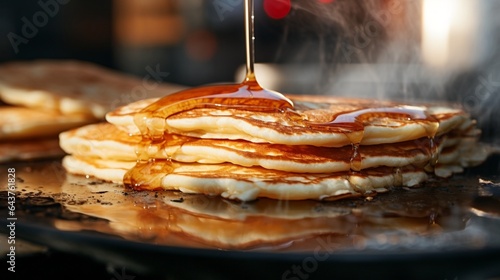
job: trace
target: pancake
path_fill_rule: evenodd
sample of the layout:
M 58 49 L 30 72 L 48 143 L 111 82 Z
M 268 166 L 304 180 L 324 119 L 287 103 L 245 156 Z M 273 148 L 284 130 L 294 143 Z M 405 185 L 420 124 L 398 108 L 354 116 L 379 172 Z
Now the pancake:
M 95 121 L 87 116 L 78 114 L 66 116 L 56 112 L 46 111 L 30 108 L 10 106 L 0 106 L 0 113 L 2 117 L 0 120 L 0 162 L 19 161 L 23 161 L 36 159 L 62 157 L 65 153 L 60 147 L 57 135 L 63 131 L 84 125 L 94 122 Z
M 183 87 L 160 82 L 163 76 L 152 77 L 160 73 L 152 73 L 142 79 L 88 62 L 73 60 L 35 60 L 31 61 L 17 61 L 0 64 L 0 97 L 5 103 L 19 106 L 59 112 L 64 115 L 83 114 L 99 120 L 103 119 L 106 113 L 120 106 L 145 98 L 163 96 L 179 90 Z M 154 72 L 160 70 L 151 68 Z
M 71 115 L 63 115 L 59 113 L 51 111 L 44 111 L 36 109 L 22 107 L 8 106 L 0 106 L 0 113 L 2 117 L 0 120 L 0 142 L 8 140 L 17 140 L 35 138 L 50 136 L 56 136 L 60 133 L 66 130 L 94 122 L 95 120 L 84 115 L 79 114 Z M 57 136 L 53 138 L 57 140 Z
M 288 145 L 308 145 L 334 147 L 340 147 L 357 142 L 363 145 L 370 145 L 408 141 L 431 136 L 444 134 L 458 127 L 469 119 L 468 115 L 462 111 L 451 107 L 437 107 L 409 106 L 387 102 L 359 99 L 350 99 L 331 97 L 314 97 L 289 95 L 294 104 L 296 112 L 300 115 L 302 119 L 291 118 L 289 114 L 278 112 L 256 112 L 245 110 L 204 108 L 182 111 L 166 118 L 162 114 L 161 109 L 155 116 L 143 112 L 160 100 L 156 99 L 142 100 L 116 109 L 106 114 L 106 120 L 124 129 L 131 134 L 141 134 L 140 126 L 149 133 L 163 134 L 165 131 L 195 137 L 213 139 L 240 139 L 260 143 L 272 143 Z M 354 131 L 333 125 L 323 125 L 337 118 L 343 122 L 351 122 L 360 117 L 364 127 L 362 131 L 358 130 Z M 135 118 L 145 122 L 138 125 Z
M 163 160 L 157 160 L 143 166 L 142 181 L 135 183 L 149 188 L 142 190 L 177 190 L 187 193 L 200 193 L 213 196 L 217 195 L 225 198 L 244 201 L 250 201 L 260 197 L 265 197 L 283 200 L 303 200 L 307 199 L 324 200 L 332 200 L 350 197 L 366 196 L 387 191 L 391 187 L 405 186 L 409 187 L 414 186 L 426 180 L 428 175 L 423 169 L 405 168 L 376 168 L 357 173 L 349 172 L 321 173 L 293 173 L 267 169 L 260 167 L 245 167 L 232 164 L 192 164 Z M 90 176 L 117 183 L 123 183 L 123 178 L 128 171 L 135 166 L 135 162 L 129 162 L 98 159 L 80 158 L 73 156 L 64 156 L 62 164 L 69 173 Z

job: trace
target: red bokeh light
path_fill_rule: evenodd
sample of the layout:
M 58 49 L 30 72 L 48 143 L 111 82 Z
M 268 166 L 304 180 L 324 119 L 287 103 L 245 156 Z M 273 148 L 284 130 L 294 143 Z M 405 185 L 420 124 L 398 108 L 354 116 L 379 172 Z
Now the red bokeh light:
M 263 2 L 265 13 L 270 17 L 274 19 L 281 19 L 287 16 L 291 9 L 291 0 L 264 0 L 264 4 Z

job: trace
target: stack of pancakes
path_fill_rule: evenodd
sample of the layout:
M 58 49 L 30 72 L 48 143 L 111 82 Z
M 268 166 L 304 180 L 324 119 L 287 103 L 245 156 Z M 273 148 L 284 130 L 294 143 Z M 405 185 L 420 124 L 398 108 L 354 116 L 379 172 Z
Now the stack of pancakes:
M 178 91 L 181 87 L 166 86 L 158 82 L 155 88 L 146 90 L 143 80 L 88 62 L 68 60 L 34 60 L 8 62 L 0 65 L 0 101 L 0 113 L 3 117 L 0 121 L 0 162 L 44 158 L 64 155 L 64 151 L 60 149 L 58 136 L 60 132 L 87 124 L 103 121 L 107 112 L 120 106 L 145 97 L 161 96 L 169 92 Z
M 126 185 L 139 190 L 178 190 L 188 193 L 200 193 L 245 201 L 263 197 L 287 200 L 333 200 L 346 197 L 367 196 L 386 191 L 391 187 L 416 186 L 433 176 L 447 177 L 468 167 L 483 162 L 489 152 L 477 142 L 481 131 L 476 129 L 474 121 L 461 109 L 443 106 L 409 106 L 392 102 L 328 97 L 287 95 L 294 104 L 293 110 L 255 111 L 243 107 L 201 106 L 166 114 L 172 108 L 161 108 L 153 114 L 145 114 L 172 96 L 167 96 L 161 99 L 144 99 L 121 107 L 106 114 L 106 122 L 81 127 L 60 134 L 60 145 L 69 154 L 63 160 L 63 165 L 69 173 L 86 175 Z

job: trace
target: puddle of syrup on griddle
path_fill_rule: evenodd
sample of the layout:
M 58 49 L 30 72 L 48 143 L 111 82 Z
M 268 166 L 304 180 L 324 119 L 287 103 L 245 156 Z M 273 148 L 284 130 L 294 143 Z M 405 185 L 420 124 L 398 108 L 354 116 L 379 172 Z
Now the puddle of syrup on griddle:
M 344 133 L 351 143 L 350 160 L 351 172 L 360 172 L 362 158 L 361 143 L 365 130 L 365 124 L 376 118 L 381 118 L 410 121 L 414 124 L 421 123 L 423 128 L 430 124 L 431 129 L 426 131 L 427 136 L 416 141 L 422 151 L 426 151 L 431 166 L 437 154 L 437 150 L 434 139 L 439 124 L 423 107 L 403 106 L 363 108 L 358 110 L 343 112 L 335 115 L 331 121 L 318 123 L 309 121 L 298 112 L 294 110 L 294 105 L 292 101 L 280 93 L 261 87 L 256 78 L 254 71 L 254 25 L 253 0 L 245 0 L 246 71 L 246 76 L 243 82 L 238 84 L 213 85 L 197 87 L 163 97 L 134 116 L 135 123 L 141 132 L 143 138 L 137 150 L 138 160 L 136 165 L 124 175 L 124 184 L 135 189 L 161 189 L 161 179 L 166 174 L 172 173 L 175 169 L 175 163 L 168 158 L 160 160 L 154 157 L 158 152 L 157 146 L 165 146 L 167 141 L 164 133 L 169 130 L 166 126 L 166 119 L 175 114 L 195 109 L 207 108 L 224 109 L 237 109 L 249 111 L 282 113 L 283 118 L 291 119 L 301 126 L 324 130 L 331 132 Z
M 129 240 L 149 243 L 157 246 L 168 245 L 202 248 L 235 249 L 291 252 L 296 251 L 312 252 L 317 249 L 319 239 L 329 245 L 321 250 L 363 249 L 352 241 L 359 238 L 371 247 L 387 251 L 397 248 L 415 248 L 407 246 L 416 244 L 432 250 L 439 246 L 446 246 L 460 244 L 477 249 L 482 230 L 487 230 L 494 234 L 491 223 L 468 223 L 470 206 L 477 193 L 477 181 L 474 177 L 454 179 L 445 184 L 431 183 L 431 188 L 420 188 L 409 190 L 397 190 L 393 196 L 381 196 L 373 201 L 353 200 L 344 200 L 334 204 L 317 202 L 310 200 L 285 202 L 269 199 L 262 199 L 249 203 L 230 202 L 222 198 L 178 193 L 130 192 L 124 197 L 122 187 L 111 183 L 99 182 L 77 176 L 67 176 L 63 182 L 49 178 L 41 187 L 38 183 L 41 177 L 46 177 L 53 170 L 44 163 L 28 163 L 31 169 L 17 168 L 19 177 L 24 179 L 18 182 L 19 213 L 25 222 L 31 217 L 37 222 L 49 218 L 55 218 L 54 225 L 59 230 L 84 231 L 85 235 L 96 233 L 111 234 Z M 7 208 L 7 192 L 0 192 L 0 204 Z M 113 208 L 100 202 L 98 198 L 113 203 Z M 259 235 L 273 238 L 265 240 L 259 239 Z M 461 232 L 466 226 L 474 229 Z M 451 237 L 459 235 L 460 241 Z M 437 239 L 428 239 L 434 235 Z M 289 228 L 294 228 L 292 235 Z

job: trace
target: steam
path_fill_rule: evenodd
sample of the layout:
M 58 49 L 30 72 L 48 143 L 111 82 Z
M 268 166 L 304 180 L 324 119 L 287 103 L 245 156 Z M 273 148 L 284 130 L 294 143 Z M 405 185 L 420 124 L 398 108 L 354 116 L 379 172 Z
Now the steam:
M 448 67 L 439 69 L 431 68 L 423 63 L 420 46 L 421 34 L 422 4 L 421 0 L 352 0 L 318 1 L 295 1 L 293 11 L 288 20 L 283 39 L 286 44 L 288 31 L 299 29 L 317 39 L 318 45 L 317 53 L 318 71 L 311 91 L 329 95 L 374 98 L 418 102 L 450 102 L 462 107 L 477 119 L 479 127 L 483 130 L 483 139 L 500 145 L 500 76 L 500 50 L 494 50 L 482 56 L 487 58 L 468 69 Z M 483 21 L 477 32 L 486 32 L 489 45 L 497 46 L 500 38 L 495 30 L 499 30 L 500 20 L 494 20 L 500 9 L 500 4 L 495 1 L 488 1 L 485 6 L 491 22 Z M 284 56 L 283 52 L 278 52 L 278 56 Z

